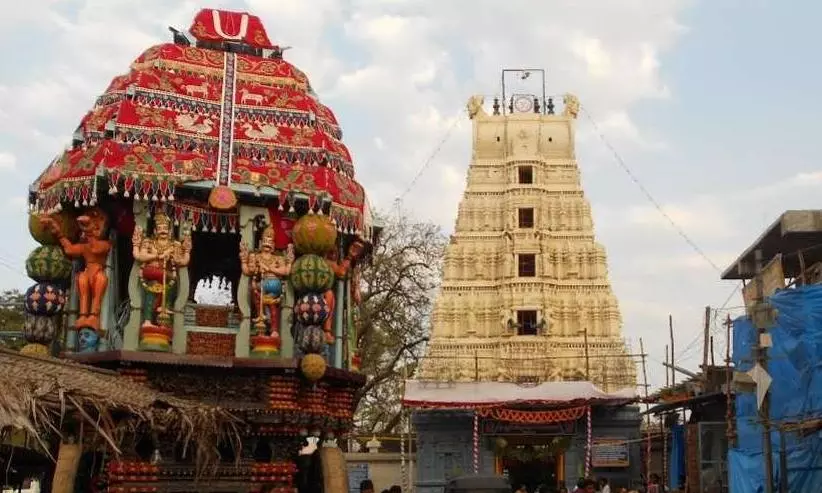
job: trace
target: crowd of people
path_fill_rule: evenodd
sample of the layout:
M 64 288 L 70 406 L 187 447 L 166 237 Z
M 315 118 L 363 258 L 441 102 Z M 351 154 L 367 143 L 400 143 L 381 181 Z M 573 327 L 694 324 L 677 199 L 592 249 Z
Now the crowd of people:
M 367 479 L 360 482 L 360 493 L 375 493 L 374 484 L 370 479 Z M 382 493 L 402 493 L 402 489 L 401 486 L 394 484 L 390 488 L 382 490 Z
M 622 493 L 637 493 L 639 491 L 620 486 L 612 488 L 607 478 L 600 478 L 596 480 L 588 478 L 580 478 L 573 489 L 569 492 L 568 488 L 564 485 L 560 485 L 553 489 L 547 485 L 542 485 L 538 487 L 533 491 L 529 491 L 525 485 L 519 485 L 514 493 Z M 660 484 L 659 476 L 655 474 L 650 474 L 648 486 L 644 493 L 664 493 L 664 490 Z M 375 493 L 373 482 L 370 480 L 363 480 L 360 485 L 360 493 Z M 393 485 L 389 489 L 385 489 L 380 493 L 402 493 L 402 488 L 398 485 Z
M 640 490 L 632 489 L 622 486 L 612 487 L 607 478 L 600 478 L 596 480 L 588 478 L 580 478 L 577 482 L 573 489 L 569 490 L 565 485 L 560 485 L 553 489 L 547 485 L 542 485 L 538 487 L 533 491 L 529 491 L 525 485 L 520 485 L 514 493 L 617 493 L 639 493 L 639 491 L 646 493 L 663 493 L 666 491 L 661 485 L 660 477 L 656 474 L 651 474 L 649 478 L 648 487 Z

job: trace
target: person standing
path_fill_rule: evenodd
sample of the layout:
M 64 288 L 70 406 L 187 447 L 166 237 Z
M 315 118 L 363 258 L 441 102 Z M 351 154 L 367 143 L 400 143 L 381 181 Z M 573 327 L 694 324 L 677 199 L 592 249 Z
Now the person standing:
M 599 479 L 599 484 L 600 492 L 603 493 L 611 493 L 611 491 L 609 483 L 607 478 L 603 477 Z
M 367 479 L 360 482 L 360 493 L 375 493 L 373 482 L 369 479 Z

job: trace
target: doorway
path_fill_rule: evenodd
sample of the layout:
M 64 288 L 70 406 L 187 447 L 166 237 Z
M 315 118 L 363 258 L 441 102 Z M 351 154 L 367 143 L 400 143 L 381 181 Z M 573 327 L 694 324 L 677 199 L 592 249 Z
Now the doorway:
M 542 436 L 536 435 L 516 436 L 510 435 L 496 438 L 496 473 L 507 476 L 514 492 L 522 485 L 530 493 L 535 493 L 542 486 L 546 492 L 557 492 L 559 485 L 565 481 L 565 467 L 564 454 L 570 444 L 570 438 L 566 436 Z
M 549 492 L 554 492 L 559 481 L 557 474 L 557 461 L 555 457 L 546 457 L 542 458 L 522 459 L 503 459 L 503 467 L 507 472 L 509 481 L 514 491 L 523 485 L 528 493 L 534 493 L 538 492 L 540 487 L 546 487 Z

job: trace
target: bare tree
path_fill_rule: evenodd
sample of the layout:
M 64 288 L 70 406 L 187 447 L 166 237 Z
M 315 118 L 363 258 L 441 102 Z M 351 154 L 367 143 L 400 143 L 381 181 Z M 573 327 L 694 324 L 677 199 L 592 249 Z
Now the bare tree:
M 362 371 L 370 377 L 356 397 L 359 402 L 357 421 L 359 430 L 364 433 L 391 432 L 399 425 L 404 375 L 412 376 L 427 341 L 434 294 L 440 281 L 441 263 L 447 239 L 438 226 L 430 223 L 415 222 L 405 217 L 381 217 L 385 225 L 374 251 L 372 262 L 362 271 L 362 298 L 358 328 L 358 345 L 362 359 Z

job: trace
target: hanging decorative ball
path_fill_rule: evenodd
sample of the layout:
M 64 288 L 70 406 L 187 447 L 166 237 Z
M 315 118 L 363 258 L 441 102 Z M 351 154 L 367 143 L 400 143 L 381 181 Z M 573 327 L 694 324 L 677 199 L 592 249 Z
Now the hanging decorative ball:
M 92 328 L 81 328 L 78 333 L 78 352 L 83 353 L 96 352 L 99 341 L 99 335 Z
M 508 444 L 506 439 L 502 437 L 500 437 L 496 439 L 496 445 L 498 449 L 503 450 L 507 447 Z
M 327 303 L 323 296 L 314 293 L 310 293 L 302 296 L 298 299 L 294 305 L 294 315 L 297 320 L 305 325 L 318 325 L 323 323 L 329 315 L 329 308 Z
M 334 274 L 331 268 L 323 258 L 314 254 L 309 254 L 298 257 L 292 266 L 291 273 L 289 278 L 296 293 L 299 294 L 311 292 L 316 293 L 321 293 L 326 291 L 333 286 L 334 278 Z
M 325 359 L 320 354 L 308 354 L 303 357 L 300 364 L 300 367 L 303 374 L 310 382 L 315 382 L 321 379 L 325 373 L 327 366 Z
M 45 228 L 43 226 L 40 220 L 42 216 L 38 214 L 30 214 L 28 223 L 30 234 L 36 241 L 42 245 L 58 245 L 58 238 Z M 50 216 L 60 225 L 61 232 L 63 236 L 73 241 L 77 237 L 78 227 L 75 217 L 68 211 L 64 211 Z
M 337 232 L 334 224 L 329 216 L 316 214 L 308 214 L 301 217 L 294 225 L 292 232 L 292 236 L 295 246 L 296 251 L 301 254 L 311 254 L 324 255 L 333 250 L 336 244 L 337 236 Z
M 61 313 L 65 307 L 66 299 L 66 295 L 65 290 L 60 287 L 50 283 L 43 282 L 33 285 L 26 291 L 24 301 L 25 305 L 25 309 L 28 314 L 42 316 L 52 316 Z
M 23 335 L 26 341 L 30 343 L 42 344 L 47 346 L 51 344 L 56 333 L 58 317 L 45 316 L 26 314 L 23 330 Z
M 208 202 L 211 207 L 218 210 L 223 211 L 234 209 L 237 205 L 237 199 L 235 194 L 231 187 L 223 185 L 218 185 L 212 189 L 209 195 Z
M 42 245 L 33 250 L 27 259 L 25 264 L 27 275 L 36 281 L 40 282 L 65 283 L 70 280 L 72 271 L 72 263 L 64 254 L 60 246 L 56 245 Z
M 325 339 L 322 327 L 318 325 L 303 325 L 298 322 L 297 339 L 297 345 L 302 352 L 310 354 L 317 353 L 321 353 Z

